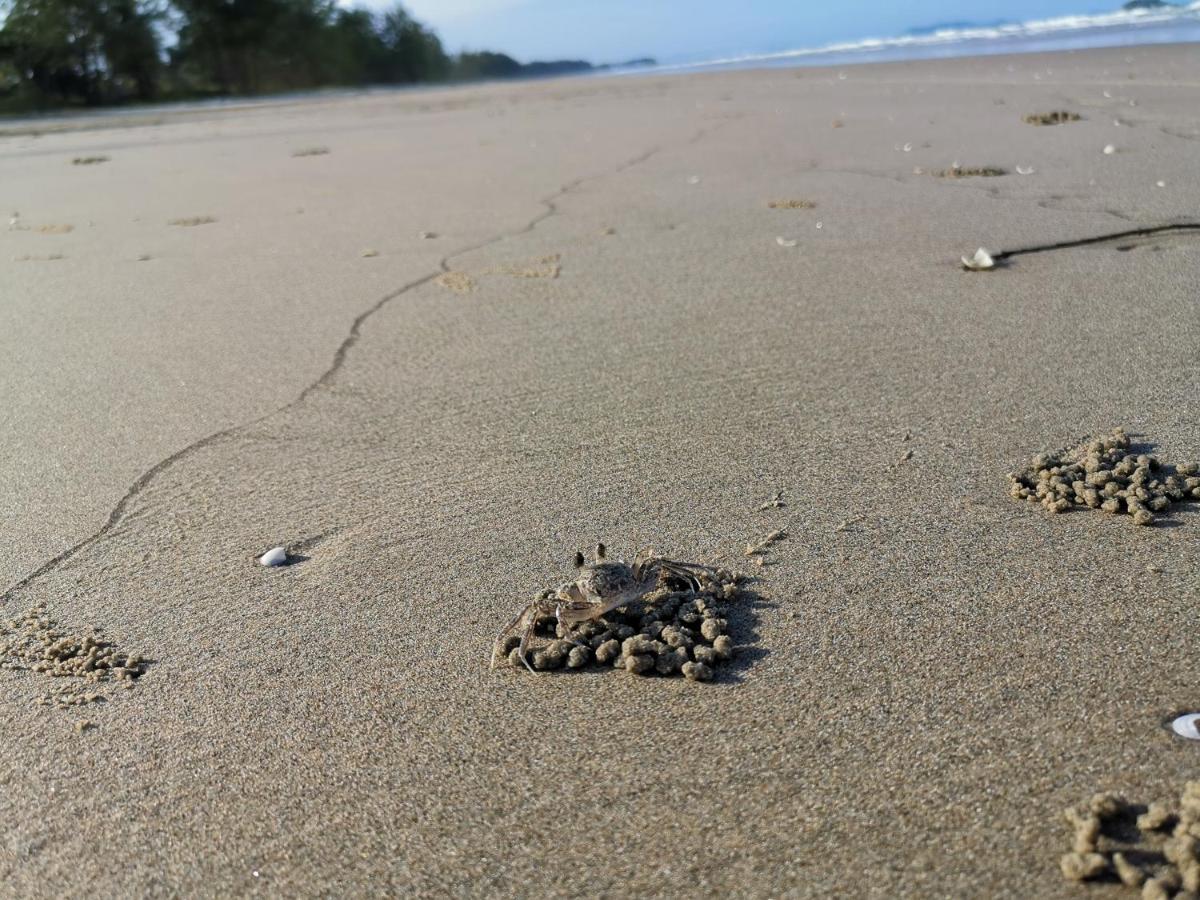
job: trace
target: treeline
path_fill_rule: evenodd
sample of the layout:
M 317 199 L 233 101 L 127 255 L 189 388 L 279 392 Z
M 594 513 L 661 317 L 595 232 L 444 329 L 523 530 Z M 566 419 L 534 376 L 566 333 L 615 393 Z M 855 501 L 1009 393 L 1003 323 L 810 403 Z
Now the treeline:
M 522 64 L 504 54 L 487 52 L 447 55 L 437 35 L 412 18 L 400 4 L 383 13 L 338 6 L 335 0 L 0 0 L 0 108 L 15 109 L 273 93 L 335 86 L 398 85 L 426 82 L 538 76 L 591 70 L 591 64 L 581 61 Z

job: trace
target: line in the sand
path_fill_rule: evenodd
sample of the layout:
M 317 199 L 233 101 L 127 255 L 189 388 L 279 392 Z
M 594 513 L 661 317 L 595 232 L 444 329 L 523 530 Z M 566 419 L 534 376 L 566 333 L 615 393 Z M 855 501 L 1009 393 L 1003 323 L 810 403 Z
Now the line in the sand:
M 1144 237 L 1166 234 L 1183 234 L 1200 233 L 1200 222 L 1186 222 L 1159 226 L 1153 226 L 1085 238 L 1025 247 L 993 254 L 992 258 L 997 262 L 1017 256 L 1074 248 L 1125 239 Z
M 587 182 L 619 174 L 650 159 L 664 149 L 657 145 L 624 161 L 612 169 L 589 176 L 581 176 L 562 185 L 557 191 L 538 201 L 545 209 L 519 229 L 508 231 L 448 254 L 441 259 L 438 270 L 411 281 L 383 297 L 355 318 L 346 337 L 336 349 L 330 366 L 314 381 L 304 388 L 294 400 L 255 419 L 225 428 L 199 439 L 161 460 L 141 475 L 120 498 L 100 528 L 89 536 L 67 548 L 20 579 L 0 594 L 0 602 L 9 600 L 14 594 L 75 556 L 81 551 L 100 540 L 120 524 L 129 505 L 158 475 L 194 452 L 249 427 L 259 424 L 302 403 L 316 391 L 327 385 L 344 365 L 350 351 L 359 339 L 362 325 L 389 303 L 408 292 L 450 271 L 450 260 L 511 238 L 532 232 L 541 223 L 560 212 L 555 201 Z M 682 146 L 692 145 L 721 126 L 698 129 Z

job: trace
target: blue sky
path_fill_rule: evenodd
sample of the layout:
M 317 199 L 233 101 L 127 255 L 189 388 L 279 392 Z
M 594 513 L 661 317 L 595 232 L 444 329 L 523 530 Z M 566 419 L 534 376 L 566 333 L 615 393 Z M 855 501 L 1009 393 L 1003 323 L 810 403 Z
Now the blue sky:
M 491 49 L 505 52 L 519 59 L 584 58 L 596 62 L 612 62 L 651 55 L 663 62 L 703 59 L 750 52 L 770 52 L 854 39 L 897 35 L 912 27 L 951 21 L 980 21 L 1041 19 L 1072 13 L 1106 12 L 1120 7 L 1122 0 L 888 0 L 675 0 L 409 0 L 404 4 L 415 17 L 437 30 L 448 50 Z M 388 0 L 359 0 L 379 9 L 389 5 Z

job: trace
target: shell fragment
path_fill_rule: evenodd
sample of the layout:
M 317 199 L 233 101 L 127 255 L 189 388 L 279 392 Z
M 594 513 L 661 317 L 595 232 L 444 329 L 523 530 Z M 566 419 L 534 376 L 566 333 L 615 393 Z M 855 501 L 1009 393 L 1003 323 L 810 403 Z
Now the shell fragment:
M 1173 731 L 1181 737 L 1193 740 L 1200 740 L 1200 714 L 1194 713 L 1179 716 L 1173 721 L 1171 726 Z
M 995 268 L 995 261 L 990 253 L 985 249 L 981 247 L 975 253 L 972 257 L 961 257 L 963 267 L 969 270 L 976 271 L 989 270 Z
M 271 567 L 277 567 L 285 565 L 288 560 L 288 553 L 284 547 L 278 546 L 269 550 L 258 559 L 259 563 L 264 566 Z

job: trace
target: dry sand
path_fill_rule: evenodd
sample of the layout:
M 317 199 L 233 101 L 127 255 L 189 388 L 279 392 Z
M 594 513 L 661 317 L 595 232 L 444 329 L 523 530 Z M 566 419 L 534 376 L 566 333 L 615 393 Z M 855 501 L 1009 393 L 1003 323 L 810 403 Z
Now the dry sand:
M 1125 888 L 1068 886 L 1057 865 L 1071 838 L 1059 811 L 1100 789 L 1141 797 L 1177 796 L 1200 751 L 1163 728 L 1174 713 L 1199 708 L 1200 510 L 1191 503 L 1148 529 L 1089 510 L 1052 517 L 1007 497 L 1006 475 L 1035 453 L 1124 426 L 1172 464 L 1200 459 L 1200 235 L 1180 233 L 1013 257 L 996 272 L 963 272 L 959 258 L 1199 217 L 1200 53 L 1188 46 L 858 67 L 589 80 L 361 96 L 56 122 L 41 137 L 0 127 L 3 197 L 24 227 L 0 232 L 0 539 L 5 619 L 40 603 L 66 633 L 96 628 L 145 666 L 133 689 L 96 685 L 105 699 L 70 710 L 42 704 L 47 676 L 0 670 L 0 891 L 13 896 L 176 895 L 1117 897 Z M 492 638 L 531 593 L 569 577 L 572 552 L 602 539 L 620 556 L 641 547 L 750 569 L 743 550 L 776 528 L 788 532 L 755 571 L 762 600 L 730 616 L 741 655 L 712 685 L 603 672 L 547 674 L 487 669 Z M 952 180 L 927 175 L 955 164 L 1035 173 Z M 254 557 L 285 541 L 304 561 L 268 571 Z M 1081 122 L 1033 128 L 1022 116 L 1064 108 Z M 556 279 L 505 275 L 554 257 Z M 815 209 L 768 209 L 776 198 L 805 198 Z M 470 278 L 470 292 L 444 289 L 448 271 Z M 216 221 L 193 229 L 166 223 L 205 215 Z

